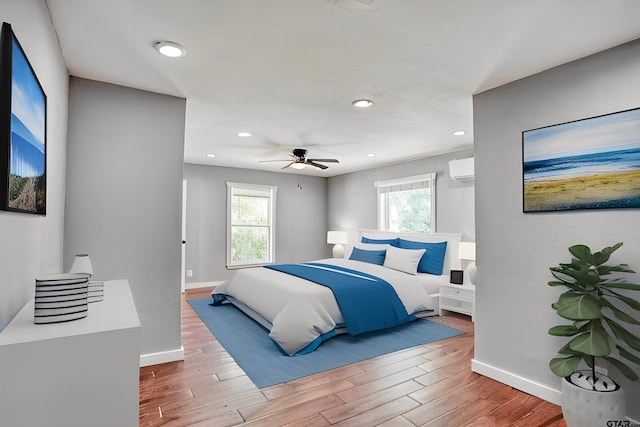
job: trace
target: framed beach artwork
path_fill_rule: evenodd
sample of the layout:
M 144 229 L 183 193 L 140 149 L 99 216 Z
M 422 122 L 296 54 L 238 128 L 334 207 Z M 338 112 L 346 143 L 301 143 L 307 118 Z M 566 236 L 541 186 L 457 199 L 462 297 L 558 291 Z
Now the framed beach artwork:
M 2 26 L 0 46 L 0 209 L 9 211 L 22 212 L 42 215 L 46 215 L 46 96 L 26 55 L 12 30 L 11 25 L 5 22 Z
M 522 132 L 523 160 L 523 212 L 534 212 L 610 208 L 640 208 L 640 108 L 530 130 Z

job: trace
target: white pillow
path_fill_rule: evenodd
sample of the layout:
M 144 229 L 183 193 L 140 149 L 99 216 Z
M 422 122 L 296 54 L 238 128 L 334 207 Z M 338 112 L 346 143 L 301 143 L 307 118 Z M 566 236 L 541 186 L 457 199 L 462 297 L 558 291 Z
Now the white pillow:
M 417 269 L 420 261 L 426 250 L 424 249 L 417 249 L 415 250 L 398 248 L 391 246 L 387 249 L 385 260 L 383 265 L 386 267 L 397 270 L 414 275 L 417 275 Z

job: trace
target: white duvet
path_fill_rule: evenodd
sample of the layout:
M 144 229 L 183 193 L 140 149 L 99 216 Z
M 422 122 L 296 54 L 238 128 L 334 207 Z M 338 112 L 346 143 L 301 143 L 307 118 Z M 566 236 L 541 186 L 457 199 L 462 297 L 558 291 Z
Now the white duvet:
M 213 293 L 227 295 L 248 307 L 271 324 L 270 336 L 288 355 L 293 355 L 306 347 L 320 336 L 328 333 L 344 325 L 344 319 L 335 299 L 331 289 L 297 277 L 266 268 L 249 268 L 238 271 L 231 281 L 217 287 Z M 425 284 L 425 275 L 415 276 L 378 265 L 353 260 L 332 258 L 313 262 L 337 265 L 371 274 L 387 281 L 394 287 L 408 314 L 434 309 L 435 306 Z M 427 281 L 438 282 L 440 277 L 428 275 Z

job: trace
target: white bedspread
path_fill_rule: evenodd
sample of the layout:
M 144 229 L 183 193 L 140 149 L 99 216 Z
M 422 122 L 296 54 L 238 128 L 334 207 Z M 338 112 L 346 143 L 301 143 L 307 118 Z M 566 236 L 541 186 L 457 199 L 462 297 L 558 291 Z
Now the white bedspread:
M 289 355 L 295 354 L 322 335 L 334 330 L 338 325 L 343 326 L 344 320 L 331 289 L 291 275 L 265 268 L 249 268 L 238 271 L 231 281 L 215 288 L 214 294 L 225 294 L 241 302 L 271 323 L 270 337 Z M 371 274 L 387 281 L 394 287 L 408 314 L 431 309 L 435 307 L 424 283 L 437 282 L 441 279 L 436 275 L 426 279 L 423 275 L 415 276 L 377 265 L 353 260 L 332 258 L 313 262 L 337 265 Z

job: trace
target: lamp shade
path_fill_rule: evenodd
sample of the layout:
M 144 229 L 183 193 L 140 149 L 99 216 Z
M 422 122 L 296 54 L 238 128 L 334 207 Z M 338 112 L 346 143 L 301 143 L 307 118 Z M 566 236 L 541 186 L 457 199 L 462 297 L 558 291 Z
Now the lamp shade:
M 346 231 L 328 231 L 327 236 L 327 243 L 330 244 L 344 244 L 348 243 L 348 236 Z
M 69 273 L 85 273 L 93 276 L 93 271 L 89 256 L 88 254 L 77 254 L 71 267 Z
M 458 251 L 459 259 L 464 260 L 476 260 L 476 250 L 474 242 L 460 242 L 459 244 Z

